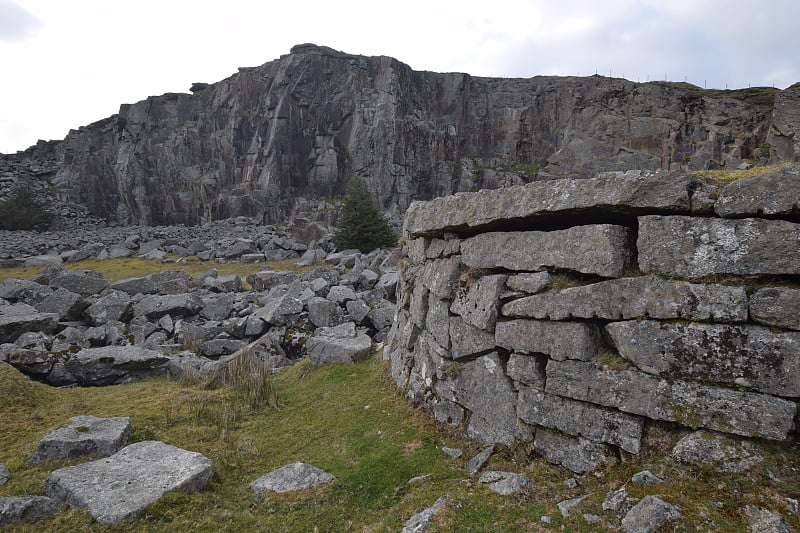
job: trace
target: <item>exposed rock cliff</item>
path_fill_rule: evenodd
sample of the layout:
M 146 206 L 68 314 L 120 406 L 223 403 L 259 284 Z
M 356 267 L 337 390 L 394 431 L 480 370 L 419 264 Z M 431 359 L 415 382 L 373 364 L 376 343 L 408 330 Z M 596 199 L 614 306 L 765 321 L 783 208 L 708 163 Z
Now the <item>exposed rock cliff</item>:
M 536 77 L 528 79 L 477 78 L 467 74 L 419 72 L 392 58 L 350 55 L 314 45 L 298 45 L 290 53 L 258 67 L 240 68 L 238 73 L 215 84 L 195 83 L 190 94 L 168 94 L 121 106 L 119 114 L 71 132 L 64 141 L 47 147 L 47 158 L 54 154 L 59 166 L 54 181 L 61 200 L 86 205 L 93 214 L 124 223 L 156 224 L 195 223 L 238 215 L 255 216 L 272 223 L 291 215 L 298 197 L 323 198 L 342 194 L 349 176 L 362 175 L 386 212 L 398 218 L 411 202 L 468 190 L 505 186 L 552 176 L 592 176 L 595 172 L 623 168 L 658 169 L 683 165 L 693 169 L 738 165 L 745 159 L 780 160 L 798 158 L 797 117 L 800 112 L 800 89 L 712 92 L 678 84 L 642 84 L 602 77 Z M 25 155 L 36 160 L 38 148 L 33 146 Z

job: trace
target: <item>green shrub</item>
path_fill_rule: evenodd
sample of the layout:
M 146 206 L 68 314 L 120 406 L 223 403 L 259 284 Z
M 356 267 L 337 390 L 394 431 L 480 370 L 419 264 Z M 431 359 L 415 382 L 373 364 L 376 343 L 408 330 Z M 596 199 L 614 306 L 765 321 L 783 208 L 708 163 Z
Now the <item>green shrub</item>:
M 18 185 L 9 195 L 0 202 L 0 229 L 13 230 L 46 229 L 52 221 L 55 215 L 46 208 L 44 203 L 37 199 L 28 185 Z
M 333 238 L 333 242 L 339 250 L 350 249 L 359 249 L 362 253 L 367 253 L 377 248 L 384 247 L 391 247 L 396 245 L 398 237 L 386 219 L 380 212 L 367 188 L 366 184 L 361 178 L 353 178 L 348 185 L 347 193 L 344 199 L 341 217 L 338 228 Z

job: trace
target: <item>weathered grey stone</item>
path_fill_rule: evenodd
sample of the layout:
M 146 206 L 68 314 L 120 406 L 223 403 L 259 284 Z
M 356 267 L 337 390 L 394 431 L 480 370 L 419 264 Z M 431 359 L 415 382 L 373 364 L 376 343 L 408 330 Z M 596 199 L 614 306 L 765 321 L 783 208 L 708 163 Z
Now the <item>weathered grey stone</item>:
M 207 288 L 214 292 L 239 292 L 243 290 L 243 284 L 240 276 L 236 274 L 230 274 L 228 275 L 218 276 L 214 278 L 209 278 L 203 283 Z
M 369 312 L 367 316 L 368 322 L 378 331 L 380 331 L 391 326 L 393 322 L 396 310 L 395 305 L 387 300 L 382 299 L 375 304 Z
M 0 299 L 12 301 L 18 301 L 31 304 L 41 301 L 52 293 L 52 289 L 45 285 L 40 284 L 34 281 L 13 278 L 9 278 L 0 283 Z
M 375 272 L 368 269 L 364 269 L 358 276 L 357 284 L 364 290 L 369 290 L 374 288 L 380 276 Z
M 60 503 L 53 499 L 43 496 L 12 496 L 8 497 L 0 497 L 0 526 L 41 520 L 49 518 L 57 514 L 60 510 Z
M 503 365 L 497 353 L 492 353 L 460 365 L 457 376 L 453 381 L 453 392 L 456 401 L 470 411 L 466 428 L 467 432 L 471 437 L 483 442 L 511 444 L 515 440 L 529 440 L 530 436 L 517 424 L 514 406 L 516 395 L 504 370 Z
M 341 324 L 344 318 L 342 308 L 336 303 L 321 297 L 312 297 L 306 304 L 309 321 L 317 327 L 329 327 Z
M 110 321 L 123 321 L 127 319 L 132 311 L 133 307 L 133 303 L 129 296 L 124 292 L 114 290 L 102 297 L 85 309 L 84 314 L 88 323 L 94 326 L 99 326 L 105 324 Z
M 112 286 L 113 289 L 124 292 L 132 296 L 138 294 L 156 294 L 161 292 L 162 286 L 170 281 L 177 280 L 189 281 L 191 277 L 188 273 L 182 270 L 168 270 L 151 274 L 144 277 L 136 278 L 129 278 L 115 282 Z
M 98 293 L 109 286 L 109 282 L 103 278 L 101 274 L 94 271 L 85 270 L 67 272 L 56 277 L 50 281 L 49 286 L 54 289 L 60 288 L 64 288 L 85 297 Z
M 461 273 L 461 256 L 454 256 L 449 258 L 433 260 L 426 263 L 423 270 L 418 279 L 431 293 L 442 299 L 452 299 L 455 290 Z
M 633 370 L 601 370 L 592 363 L 573 361 L 556 361 L 550 360 L 546 369 L 546 392 L 606 406 L 658 420 L 674 421 L 690 427 L 702 427 L 747 436 L 784 440 L 792 426 L 797 404 L 782 399 L 756 393 L 742 392 L 684 381 L 658 378 Z
M 748 505 L 742 510 L 747 518 L 750 533 L 790 533 L 794 530 L 787 521 L 781 514 L 753 505 Z
M 572 509 L 581 503 L 588 495 L 570 499 L 559 502 L 557 506 L 563 518 L 565 518 L 569 516 Z
M 246 280 L 250 285 L 254 291 L 265 291 L 277 285 L 288 284 L 298 279 L 296 274 L 292 272 L 261 271 L 247 276 Z
M 507 275 L 490 275 L 482 277 L 466 288 L 459 288 L 455 293 L 450 309 L 453 313 L 461 316 L 466 323 L 483 330 L 490 332 L 494 330 L 498 312 L 500 295 L 504 289 Z
M 418 512 L 413 515 L 405 522 L 401 533 L 425 533 L 429 528 L 432 523 L 435 516 L 445 504 L 449 497 L 448 495 L 444 495 L 439 498 L 429 507 Z
M 214 339 L 208 341 L 202 342 L 200 346 L 200 354 L 206 357 L 213 358 L 217 358 L 222 356 L 231 354 L 243 348 L 247 343 L 244 341 L 236 339 Z
M 10 479 L 11 475 L 8 469 L 5 464 L 0 463 L 0 487 L 4 484 Z
M 495 349 L 495 336 L 490 333 L 475 327 L 464 322 L 462 318 L 457 316 L 453 317 L 451 315 L 449 322 L 450 340 L 451 348 L 448 355 L 454 359 L 458 359 L 470 356 L 474 356 L 487 353 Z
M 645 372 L 655 375 L 727 383 L 748 387 L 771 394 L 795 397 L 800 396 L 800 332 L 772 333 L 769 329 L 759 326 L 741 326 L 710 324 L 667 324 L 654 321 L 627 321 L 608 324 L 606 329 L 620 355 Z
M 133 314 L 136 316 L 144 316 L 151 320 L 156 320 L 167 314 L 173 317 L 183 317 L 197 314 L 203 306 L 203 303 L 199 296 L 193 293 L 188 294 L 166 295 L 148 295 L 133 306 Z
M 681 518 L 680 509 L 662 500 L 656 496 L 647 495 L 628 512 L 621 522 L 621 528 L 626 533 L 652 533 L 664 522 Z
M 632 483 L 649 484 L 659 484 L 665 482 L 663 480 L 648 470 L 644 470 L 634 474 L 631 479 Z
M 715 284 L 707 285 L 668 280 L 655 276 L 641 276 L 639 277 L 615 279 L 587 285 L 533 295 L 509 302 L 503 306 L 502 311 L 505 316 L 557 320 L 567 320 L 572 318 L 615 320 L 637 318 L 702 320 L 712 319 L 723 322 L 742 322 L 747 320 L 747 298 L 744 287 L 732 287 Z
M 87 386 L 98 386 L 122 383 L 164 374 L 168 371 L 169 357 L 159 352 L 135 346 L 106 346 L 102 347 L 84 349 L 73 355 L 66 363 L 67 370 L 75 377 L 79 384 Z
M 394 300 L 400 275 L 396 272 L 389 272 L 382 274 L 375 285 L 375 288 L 384 290 L 387 295 L 390 299 Z
M 735 220 L 676 216 L 639 216 L 639 231 L 637 245 L 640 269 L 644 272 L 695 278 L 713 274 L 753 275 L 758 274 L 800 274 L 800 224 L 783 221 L 748 218 Z
M 762 216 L 780 216 L 800 214 L 800 166 L 794 165 L 732 182 L 724 187 L 720 192 L 714 207 L 715 212 L 723 217 Z
M 628 496 L 625 486 L 623 486 L 618 489 L 607 493 L 602 504 L 602 509 L 605 511 L 611 510 L 612 511 L 619 511 Z
M 599 328 L 595 325 L 587 323 L 544 321 L 518 319 L 508 321 L 498 322 L 495 331 L 495 341 L 498 346 L 517 352 L 530 353 L 545 353 L 555 360 L 574 359 L 588 361 L 597 354 L 600 339 Z
M 72 263 L 92 258 L 96 258 L 100 252 L 104 249 L 104 245 L 101 243 L 94 243 L 83 247 L 77 250 L 69 256 L 68 262 Z
M 457 459 L 463 455 L 463 449 L 459 448 L 453 448 L 445 446 L 441 448 L 444 453 L 453 459 Z
M 562 180 L 535 182 L 522 186 L 492 190 L 483 190 L 476 193 L 463 193 L 422 203 L 413 202 L 407 210 L 404 225 L 404 233 L 415 235 L 435 233 L 451 230 L 480 228 L 494 223 L 527 220 L 557 215 L 575 217 L 602 209 L 631 215 L 654 211 L 689 212 L 690 206 L 689 188 L 692 179 L 687 175 L 667 177 L 663 176 L 644 176 L 634 177 L 608 175 L 598 178 L 578 180 Z
M 504 496 L 518 494 L 524 491 L 530 485 L 531 481 L 527 476 L 517 473 L 502 471 L 485 471 L 479 479 L 479 483 L 486 483 L 490 489 L 499 494 Z
M 353 288 L 345 285 L 335 285 L 330 288 L 328 292 L 327 299 L 338 304 L 345 304 L 346 301 L 355 300 L 358 298 Z
M 328 328 L 322 327 L 317 329 L 312 337 L 308 339 L 306 343 L 307 355 L 311 363 L 315 365 L 330 363 L 352 363 L 367 358 L 371 352 L 372 342 L 368 336 L 362 333 L 357 333 L 354 323 L 348 322 L 337 326 Z
M 545 232 L 537 231 L 513 232 L 493 232 L 480 234 L 463 241 L 461 247 L 463 264 L 473 268 L 503 268 L 520 271 L 538 271 L 550 268 L 564 269 L 607 277 L 620 277 L 631 260 L 631 230 L 622 226 L 606 225 L 575 226 L 569 229 Z
M 450 325 L 449 304 L 449 300 L 443 300 L 433 297 L 429 297 L 428 301 L 427 316 L 425 320 L 425 330 L 430 333 L 439 345 L 446 350 L 450 350 Z
M 32 331 L 39 331 L 47 333 L 53 332 L 57 328 L 58 315 L 51 313 L 39 313 L 35 308 L 23 303 L 19 303 L 11 305 L 0 305 L 0 344 L 15 341 L 18 337 L 24 333 Z
M 303 310 L 303 302 L 298 299 L 287 295 L 266 299 L 265 305 L 257 310 L 248 317 L 248 325 L 253 321 L 260 321 L 266 324 L 255 334 L 259 334 L 265 330 L 268 323 L 277 326 L 286 326 L 293 322 L 296 318 Z
M 227 294 L 223 293 L 212 297 L 203 297 L 202 300 L 203 307 L 200 311 L 200 316 L 208 320 L 212 320 L 219 321 L 224 320 L 230 317 L 233 310 L 236 297 L 232 294 Z
M 361 324 L 367 316 L 371 309 L 366 303 L 361 300 L 352 300 L 346 302 L 345 306 L 348 318 L 357 324 Z M 310 306 L 309 308 L 309 316 L 310 314 Z
M 270 472 L 258 478 L 250 484 L 250 488 L 255 492 L 273 491 L 280 493 L 305 489 L 314 487 L 323 484 L 333 482 L 336 478 L 332 475 L 312 465 L 300 462 L 296 462 Z
M 99 418 L 89 415 L 71 417 L 71 422 L 51 432 L 40 441 L 31 459 L 32 463 L 36 464 L 50 460 L 72 459 L 85 456 L 106 457 L 114 454 L 127 444 L 131 428 L 130 417 Z
M 535 355 L 513 353 L 510 357 L 507 366 L 507 375 L 516 382 L 524 384 L 538 390 L 544 390 L 545 386 L 545 370 L 547 358 L 543 355 L 533 354 Z
M 548 462 L 562 466 L 576 473 L 582 473 L 594 470 L 604 464 L 616 464 L 618 460 L 616 455 L 610 446 L 589 441 L 580 437 L 574 438 L 553 430 L 545 428 L 537 428 L 534 443 L 535 450 Z
M 424 328 L 426 323 L 428 310 L 428 301 L 430 298 L 430 293 L 421 282 L 416 282 L 411 290 L 411 296 L 409 302 L 409 309 L 413 323 L 420 328 Z
M 77 320 L 89 304 L 78 294 L 60 287 L 42 300 L 33 304 L 37 311 L 44 313 L 52 313 L 57 315 L 59 320 Z
M 715 467 L 719 472 L 734 473 L 742 472 L 763 461 L 763 457 L 758 452 L 754 445 L 748 442 L 738 442 L 724 436 L 704 431 L 697 431 L 682 438 L 674 447 L 670 456 L 675 461 L 683 464 L 696 465 L 709 465 Z
M 750 298 L 750 316 L 753 321 L 770 326 L 778 327 L 796 330 L 800 330 L 800 294 L 800 290 L 779 287 L 759 289 Z
M 433 404 L 433 409 L 434 417 L 437 421 L 454 426 L 459 426 L 463 422 L 465 415 L 465 410 L 463 407 L 452 401 L 446 400 L 441 400 Z
M 643 422 L 641 418 L 587 403 L 552 395 L 524 386 L 519 386 L 519 394 L 516 406 L 517 416 L 525 422 L 558 430 L 574 436 L 579 436 L 595 442 L 603 442 L 616 445 L 629 452 L 635 454 L 639 453 Z
M 202 490 L 210 481 L 213 475 L 213 466 L 211 461 L 199 453 L 185 450 L 156 441 L 143 441 L 129 445 L 110 457 L 70 467 L 59 469 L 51 473 L 47 483 L 47 496 L 75 507 L 84 508 L 100 523 L 110 525 L 136 517 L 145 507 L 155 502 L 169 492 L 193 492 Z
M 506 286 L 509 290 L 525 292 L 525 293 L 534 294 L 538 293 L 545 289 L 550 283 L 550 273 L 546 272 L 522 273 L 509 276 L 506 282 Z
M 477 474 L 485 464 L 494 452 L 494 444 L 485 448 L 478 454 L 469 460 L 466 467 L 468 472 L 473 475 Z

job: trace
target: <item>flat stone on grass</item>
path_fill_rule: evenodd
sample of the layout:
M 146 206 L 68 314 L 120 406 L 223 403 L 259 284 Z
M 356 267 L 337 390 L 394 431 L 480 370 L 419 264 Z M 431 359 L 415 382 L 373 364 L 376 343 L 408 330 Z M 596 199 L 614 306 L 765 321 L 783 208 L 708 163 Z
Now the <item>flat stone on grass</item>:
M 44 496 L 14 496 L 10 497 L 0 497 L 0 526 L 33 521 L 41 520 L 52 517 L 60 511 L 60 504 L 52 499 Z
M 95 520 L 103 524 L 112 525 L 135 517 L 147 506 L 155 502 L 169 492 L 193 492 L 202 490 L 210 482 L 214 471 L 212 462 L 200 453 L 187 451 L 158 441 L 142 441 L 128 446 L 110 457 L 70 467 L 59 469 L 51 473 L 47 483 L 47 495 L 55 500 L 64 502 L 74 507 L 86 508 Z
M 335 480 L 334 476 L 312 465 L 301 462 L 297 462 L 282 467 L 266 474 L 257 479 L 250 484 L 250 488 L 255 492 L 273 491 L 280 493 L 310 488 L 322 484 L 329 483 Z
M 36 464 L 49 460 L 63 460 L 86 456 L 107 457 L 115 453 L 127 444 L 131 428 L 130 417 L 100 418 L 88 415 L 71 417 L 71 422 L 58 428 L 47 435 L 40 441 L 37 448 L 32 457 L 32 463 Z

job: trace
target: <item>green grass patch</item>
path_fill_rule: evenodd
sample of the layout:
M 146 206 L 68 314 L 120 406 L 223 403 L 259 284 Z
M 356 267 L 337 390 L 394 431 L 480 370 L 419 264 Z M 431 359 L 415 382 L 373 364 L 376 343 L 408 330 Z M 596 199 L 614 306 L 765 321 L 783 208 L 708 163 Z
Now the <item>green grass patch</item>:
M 719 184 L 728 184 L 743 179 L 763 174 L 789 166 L 793 163 L 787 162 L 779 164 L 766 166 L 754 166 L 753 168 L 745 170 L 731 169 L 708 170 L 702 171 L 696 171 L 690 172 L 692 176 L 710 181 Z

